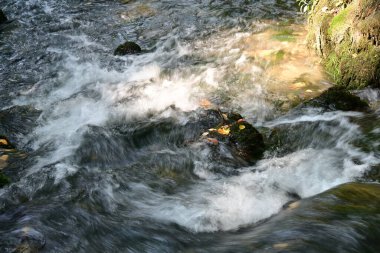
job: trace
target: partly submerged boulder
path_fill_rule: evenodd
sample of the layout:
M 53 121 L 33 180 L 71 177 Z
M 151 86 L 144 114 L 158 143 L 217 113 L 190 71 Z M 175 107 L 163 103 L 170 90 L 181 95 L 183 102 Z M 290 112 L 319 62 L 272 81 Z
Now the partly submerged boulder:
M 128 41 L 118 46 L 114 52 L 114 55 L 118 55 L 121 56 L 129 54 L 136 54 L 141 52 L 142 51 L 140 46 L 134 42 Z
M 1 9 L 0 10 L 0 24 L 7 21 L 7 18 Z
M 323 93 L 319 96 L 305 103 L 306 106 L 319 107 L 329 110 L 354 111 L 368 111 L 369 107 L 368 103 L 367 103 L 343 88 L 339 87 L 333 87 L 323 92 Z
M 219 115 L 219 123 L 206 131 L 202 136 L 204 140 L 212 145 L 218 145 L 221 143 L 229 147 L 234 154 L 246 161 L 251 162 L 261 158 L 265 150 L 265 146 L 263 136 L 250 124 L 244 120 L 240 114 L 234 113 L 225 113 L 214 110 L 207 110 L 208 113 L 214 116 Z

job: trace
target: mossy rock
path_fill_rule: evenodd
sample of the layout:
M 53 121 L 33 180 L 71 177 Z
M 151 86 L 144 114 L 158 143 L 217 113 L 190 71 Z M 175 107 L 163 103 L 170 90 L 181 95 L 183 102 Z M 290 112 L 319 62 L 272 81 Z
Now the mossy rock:
M 350 215 L 358 214 L 377 215 L 380 211 L 380 184 L 350 183 L 348 184 L 341 185 L 322 194 L 321 195 L 331 194 L 341 201 L 340 203 L 329 207 L 330 208 L 338 213 L 343 214 L 350 213 Z
M 7 20 L 7 18 L 1 9 L 0 10 L 0 24 L 6 22 Z
M 380 87 L 380 17 L 379 0 L 354 0 L 350 1 L 332 0 L 315 1 L 308 20 L 309 32 L 308 36 L 309 44 L 313 46 L 322 57 L 326 70 L 338 85 L 351 89 L 363 88 L 369 86 L 376 87 Z
M 365 111 L 369 110 L 369 105 L 358 97 L 352 94 L 343 88 L 339 87 L 332 87 L 324 92 L 319 96 L 305 103 L 304 105 L 308 106 L 326 108 L 324 109 L 331 110 L 354 111 Z
M 1 188 L 10 183 L 10 179 L 6 176 L 0 171 L 0 188 Z
M 118 46 L 114 52 L 114 55 L 117 55 L 121 56 L 129 54 L 137 54 L 142 52 L 141 47 L 137 44 L 133 42 L 128 41 L 124 43 L 123 44 Z

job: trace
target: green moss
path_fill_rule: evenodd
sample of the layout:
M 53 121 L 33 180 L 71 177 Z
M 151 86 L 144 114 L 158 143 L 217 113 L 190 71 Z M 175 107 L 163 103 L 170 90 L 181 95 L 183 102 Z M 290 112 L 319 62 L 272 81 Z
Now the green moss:
M 363 88 L 367 86 L 379 86 L 380 78 L 380 49 L 372 45 L 367 45 L 367 47 L 355 50 L 352 50 L 356 48 L 350 45 L 347 43 L 342 45 L 339 49 L 340 64 L 339 67 L 340 71 L 340 75 L 338 78 L 337 83 L 345 86 L 349 88 Z
M 348 18 L 352 8 L 351 7 L 347 7 L 339 12 L 331 21 L 330 26 L 328 30 L 328 32 L 330 35 L 334 34 L 334 32 L 343 30 L 348 25 L 347 22 Z
M 295 40 L 295 38 L 294 31 L 290 29 L 284 29 L 280 31 L 273 35 L 272 34 L 272 39 L 277 40 L 283 42 L 294 42 Z
M 327 72 L 334 81 L 337 82 L 341 76 L 339 65 L 340 67 L 340 64 L 339 59 L 335 53 L 329 54 L 325 62 L 325 68 Z
M 280 50 L 276 52 L 275 57 L 276 61 L 281 61 L 283 60 L 285 55 L 285 51 L 284 50 Z

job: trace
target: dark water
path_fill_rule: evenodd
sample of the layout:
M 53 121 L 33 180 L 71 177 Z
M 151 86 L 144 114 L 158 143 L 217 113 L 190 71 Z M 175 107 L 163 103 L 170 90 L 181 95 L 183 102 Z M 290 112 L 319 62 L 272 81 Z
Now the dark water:
M 245 77 L 234 67 L 242 55 L 236 48 L 240 38 L 265 29 L 273 19 L 278 23 L 293 23 L 301 19 L 294 1 L 134 1 L 124 5 L 119 1 L 104 1 L 2 0 L 0 6 L 11 21 L 0 26 L 0 105 L 2 109 L 0 129 L 17 146 L 17 151 L 0 150 L 1 154 L 9 154 L 8 165 L 3 172 L 12 179 L 12 184 L 0 190 L 0 252 L 379 252 L 380 224 L 380 187 L 377 183 L 380 157 L 380 113 L 377 109 L 367 113 L 330 111 L 308 108 L 294 110 L 285 114 L 278 111 L 265 90 L 266 80 L 257 71 Z M 206 98 L 222 109 L 238 111 L 268 137 L 273 133 L 263 159 L 252 166 L 233 156 L 229 150 L 221 148 L 216 157 L 210 146 L 198 140 L 207 122 L 199 105 Z M 139 56 L 113 57 L 113 49 L 126 40 L 137 41 L 146 52 Z M 375 103 L 379 97 L 377 91 L 368 90 L 361 93 Z

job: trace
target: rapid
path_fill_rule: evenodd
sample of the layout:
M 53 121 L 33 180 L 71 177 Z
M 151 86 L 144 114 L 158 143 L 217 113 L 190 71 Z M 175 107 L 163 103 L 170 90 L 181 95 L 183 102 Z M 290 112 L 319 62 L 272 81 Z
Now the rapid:
M 290 67 L 285 71 L 289 75 L 282 79 L 274 79 L 285 64 L 293 64 L 292 60 L 272 65 L 285 49 L 273 49 L 282 43 L 266 41 L 281 27 L 301 29 L 304 19 L 294 1 L 244 1 L 194 0 L 162 1 L 154 0 L 132 1 L 102 0 L 2 0 L 0 6 L 8 15 L 10 21 L 0 26 L 0 109 L 4 110 L 17 106 L 27 106 L 24 122 L 16 122 L 22 130 L 11 138 L 22 155 L 10 159 L 7 171 L 13 182 L 0 190 L 0 252 L 379 252 L 380 192 L 378 183 L 367 176 L 380 165 L 380 110 L 375 108 L 370 112 L 326 111 L 320 108 L 304 107 L 292 108 L 290 100 L 322 91 L 332 85 L 324 73 L 314 74 L 320 70 L 313 57 L 300 50 L 296 59 L 309 75 L 308 81 L 295 81 L 305 90 L 293 89 L 294 79 Z M 238 112 L 267 138 L 267 148 L 262 159 L 251 165 L 236 159 L 226 150 L 220 149 L 220 157 L 215 158 L 209 145 L 198 141 L 202 110 L 209 107 Z M 114 49 L 126 40 L 135 41 L 144 49 L 141 55 L 113 56 Z M 358 94 L 376 105 L 380 98 L 379 91 L 367 89 Z

